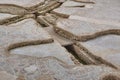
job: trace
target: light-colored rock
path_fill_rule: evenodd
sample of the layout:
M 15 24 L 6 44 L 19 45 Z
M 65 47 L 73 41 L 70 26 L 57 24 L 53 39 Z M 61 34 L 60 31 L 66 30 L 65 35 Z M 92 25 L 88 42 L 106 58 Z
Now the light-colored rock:
M 61 19 L 57 21 L 55 28 L 56 33 L 58 33 L 60 35 L 73 40 L 84 41 L 95 38 L 96 37 L 103 35 L 110 34 L 120 34 L 120 26 L 118 25 L 119 26 L 115 25 L 115 26 L 113 25 L 99 24 L 95 22 L 91 22 L 79 20 L 67 19 Z
M 8 73 L 5 71 L 0 71 L 0 80 L 16 80 L 16 76 L 14 75 L 12 75 Z
M 70 8 L 64 7 L 59 7 L 61 8 L 57 8 L 50 12 L 53 13 L 59 16 L 67 18 L 65 17 L 69 17 L 69 15 L 71 15 L 75 13 L 76 13 L 82 9 L 78 7 L 74 8 L 75 7 Z
M 73 1 L 67 1 L 63 3 L 60 7 L 84 7 L 85 4 L 84 3 L 80 3 Z
M 88 8 L 93 8 L 94 6 L 94 4 L 81 2 L 76 2 L 72 0 L 73 1 L 69 1 L 69 0 L 65 2 L 60 6 L 61 7 L 56 8 L 52 11 L 50 12 L 53 13 L 59 16 L 64 17 L 69 17 L 71 15 L 75 14 L 79 12 L 84 13 L 82 12 L 90 9 Z
M 53 10 L 53 12 L 57 14 L 62 15 L 69 17 L 71 15 L 78 15 L 76 16 L 91 18 L 101 20 L 109 21 L 109 22 L 113 21 L 119 23 L 120 21 L 119 16 L 120 16 L 119 12 L 120 10 L 119 6 L 120 8 L 120 3 L 119 5 L 120 1 L 118 0 L 113 0 L 115 1 L 111 0 L 106 0 L 108 1 L 100 0 L 95 0 L 93 1 L 95 4 L 86 3 L 84 8 L 80 8 L 76 7 L 78 8 L 73 7 L 75 8 L 71 7 L 72 8 L 66 7 L 60 7 L 56 9 Z M 79 0 L 74 0 L 77 1 L 79 3 L 80 3 L 79 1 Z M 80 1 L 84 1 L 85 0 L 81 0 Z
M 78 15 L 78 16 L 90 18 L 96 19 L 100 20 L 98 19 L 108 21 L 114 21 L 119 23 L 120 21 L 120 17 L 119 19 L 120 13 L 119 15 L 120 7 L 119 9 L 120 5 L 120 3 L 119 5 L 120 1 L 118 0 L 113 0 L 115 1 L 111 0 L 106 0 L 108 1 L 100 0 L 95 0 L 95 2 L 94 7 L 87 10 L 79 11 L 76 13 L 74 13 L 74 15 Z
M 48 57 L 39 59 L 30 57 L 27 57 L 23 56 L 25 57 L 16 56 L 12 56 L 8 58 L 9 65 L 10 64 L 13 68 L 13 69 L 20 72 L 25 72 L 22 70 L 26 67 L 24 66 L 36 65 L 38 69 L 37 71 L 32 74 L 27 73 L 23 73 L 24 76 L 24 74 L 27 76 L 25 76 L 27 80 L 39 80 L 40 77 L 44 76 L 43 80 L 46 79 L 52 79 L 52 80 L 56 79 L 60 80 L 58 79 L 67 80 L 100 80 L 100 79 L 105 77 L 103 76 L 109 75 L 116 76 L 115 79 L 117 76 L 119 80 L 119 75 L 120 75 L 119 71 L 117 71 L 111 68 L 103 66 L 92 66 L 94 65 L 86 66 L 71 66 L 62 62 L 61 61 L 57 59 L 52 57 Z M 108 77 L 107 79 L 109 79 Z
M 1 25 L 0 28 L 0 49 L 3 48 L 6 50 L 8 50 L 18 47 L 28 45 L 32 45 L 44 43 L 52 42 L 52 39 L 50 35 L 40 27 L 38 23 L 37 23 L 32 19 L 25 19 L 25 20 L 6 26 L 7 25 Z
M 28 73 L 33 73 L 37 70 L 37 66 L 36 65 L 32 65 L 23 69 Z
M 13 4 L 18 5 L 24 7 L 30 7 L 40 3 L 41 2 L 45 1 L 43 0 L 33 0 L 35 1 L 31 0 L 3 0 L 5 1 L 0 1 L 0 4 Z
M 27 46 L 23 47 L 14 49 L 9 52 L 12 54 L 26 55 L 30 56 L 41 57 L 45 57 L 52 56 L 57 58 L 69 64 L 73 64 L 73 62 L 70 57 L 70 53 L 68 53 L 66 49 L 61 46 L 58 42 L 52 42 L 54 43 L 40 44 L 41 45 Z
M 58 41 L 60 44 L 64 46 L 73 44 L 74 43 L 70 40 L 63 37 L 62 37 L 54 32 L 54 31 L 53 27 L 48 27 L 44 28 L 46 31 L 48 31 L 48 32 L 52 37 L 53 39 Z
M 16 15 L 23 15 L 29 13 L 26 11 L 28 10 L 24 8 L 24 7 L 13 4 L 9 4 L 5 3 L 7 4 L 3 3 L 3 5 L 0 0 L 0 12 L 2 13 L 6 13 Z
M 111 63 L 118 67 L 120 67 L 120 57 L 119 59 L 120 55 L 120 45 L 119 47 L 120 43 L 120 36 L 118 35 L 105 35 L 107 36 L 103 36 L 86 42 L 79 42 L 79 45 L 80 43 L 83 47 L 84 48 L 86 49 L 93 54 L 93 55 L 98 56 Z
M 0 21 L 0 25 L 9 25 L 15 23 L 16 23 L 25 19 L 31 18 L 35 18 L 35 15 L 33 14 L 27 14 L 25 15 L 15 15 L 12 17 L 8 17 L 1 20 Z M 5 14 L 4 12 L 3 14 Z M 10 15 L 10 14 L 9 13 L 9 15 Z
M 17 16 L 18 15 L 14 15 L 5 13 L 0 13 L 0 25 L 4 24 L 2 23 L 5 22 L 6 19 L 12 18 Z
M 0 21 L 4 19 L 11 18 L 11 17 L 15 17 L 17 15 L 8 14 L 4 13 L 0 13 Z
M 69 18 L 70 19 L 78 20 L 88 22 L 99 24 L 109 25 L 114 26 L 120 26 L 120 23 L 112 20 L 107 20 L 97 19 L 85 17 L 74 15 L 70 15 Z

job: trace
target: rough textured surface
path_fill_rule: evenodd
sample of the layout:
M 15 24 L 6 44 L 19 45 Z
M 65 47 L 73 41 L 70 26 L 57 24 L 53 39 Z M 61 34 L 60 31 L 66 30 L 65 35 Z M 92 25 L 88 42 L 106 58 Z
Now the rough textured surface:
M 38 24 L 32 19 L 28 19 L 24 20 L 20 22 L 16 23 L 6 26 L 4 25 L 0 26 L 0 38 L 1 36 L 0 40 L 1 44 L 0 42 L 0 48 L 4 48 L 4 49 L 8 50 L 18 47 L 28 45 L 32 45 L 36 44 L 45 43 L 52 42 L 52 39 L 50 35 L 39 26 L 39 24 Z
M 90 52 L 97 56 L 101 57 L 105 60 L 119 67 L 120 67 L 120 57 L 119 59 L 120 55 L 120 45 L 119 47 L 120 43 L 120 36 L 116 35 L 106 35 L 108 36 L 103 36 L 86 42 L 80 42 L 80 44 Z
M 60 44 L 64 46 L 73 44 L 73 42 L 71 40 L 64 38 L 59 35 L 55 33 L 53 27 L 47 27 L 43 29 L 47 30 L 45 31 L 49 31 L 48 32 L 52 37 L 53 38 L 55 39 L 53 40 L 57 40 Z
M 16 80 L 16 76 L 10 74 L 4 71 L 0 71 L 0 80 Z
M 120 16 L 119 12 L 120 10 L 120 3 L 119 5 L 120 1 L 118 0 L 113 0 L 115 1 L 111 0 L 106 0 L 108 1 L 100 0 L 91 0 L 96 4 L 87 3 L 86 2 L 85 7 L 81 8 L 77 7 L 70 7 L 72 8 L 66 7 L 61 7 L 54 10 L 53 12 L 60 14 L 66 15 L 68 16 L 72 15 L 76 15 L 84 17 L 92 18 L 106 20 L 111 21 L 115 21 L 119 22 L 120 20 L 120 18 L 117 16 Z M 72 0 L 74 1 L 76 0 Z M 78 5 L 77 3 L 76 5 Z M 74 2 L 73 3 L 74 5 Z
M 48 57 L 39 59 L 32 57 L 18 56 L 14 55 L 12 56 L 7 59 L 8 63 L 10 63 L 10 67 L 11 65 L 15 71 L 16 74 L 23 74 L 24 76 L 24 73 L 27 80 L 31 80 L 35 79 L 36 80 L 42 77 L 45 78 L 49 78 L 54 80 L 56 79 L 60 80 L 58 79 L 67 80 L 84 80 L 88 79 L 95 80 L 101 80 L 99 79 L 103 77 L 103 76 L 111 74 L 111 75 L 115 75 L 119 77 L 119 73 L 115 70 L 108 67 L 102 66 L 75 66 L 77 67 L 72 66 L 68 66 L 68 65 L 53 57 Z M 31 72 L 29 73 L 30 69 L 28 72 L 26 69 L 26 68 L 29 69 L 32 67 L 34 67 L 34 71 L 32 71 L 32 75 L 30 74 Z
M 7 18 L 15 17 L 16 15 L 9 14 L 1 13 L 0 14 L 0 21 Z
M 119 57 L 120 49 L 120 17 L 119 19 L 120 13 L 120 0 L 5 0 L 0 2 L 0 80 L 120 80 L 120 61 Z
M 0 1 L 0 4 L 13 4 L 25 7 L 30 7 L 40 3 L 41 2 L 45 1 L 43 0 L 33 0 L 35 1 L 31 0 L 3 0 L 5 1 Z
M 75 15 L 79 15 L 79 16 L 92 18 L 106 20 L 110 21 L 114 21 L 119 22 L 120 20 L 120 18 L 117 16 L 120 16 L 119 12 L 120 10 L 119 6 L 120 8 L 120 3 L 119 5 L 120 1 L 118 0 L 113 0 L 115 1 L 111 0 L 106 0 L 108 1 L 100 0 L 95 0 L 95 3 L 97 3 L 92 6 L 94 7 L 87 10 L 83 10 L 82 12 L 78 11 L 79 12 L 75 13 Z
M 71 61 L 70 56 L 66 49 L 64 49 L 58 42 L 54 42 L 52 43 L 43 44 L 39 45 L 29 46 L 24 47 L 11 50 L 11 52 L 9 53 L 13 54 L 26 55 L 38 57 L 45 57 L 52 56 L 64 61 L 65 62 L 69 64 L 73 64 L 72 59 Z
M 55 28 L 55 30 L 58 34 L 70 39 L 82 41 L 84 41 L 94 38 L 98 36 L 109 34 L 120 34 L 120 26 L 117 26 L 100 24 L 92 22 L 88 22 L 79 20 L 67 19 L 61 19 L 57 21 Z
M 65 2 L 60 6 L 62 7 L 57 8 L 52 11 L 52 13 L 56 14 L 62 17 L 69 17 L 69 16 L 74 14 L 74 15 L 78 13 L 79 12 L 84 13 L 82 12 L 90 9 L 88 8 L 93 8 L 94 3 L 93 5 L 93 3 L 89 3 L 88 1 L 88 3 L 84 2 L 77 2 L 73 0 L 68 1 L 70 0 L 67 1 Z

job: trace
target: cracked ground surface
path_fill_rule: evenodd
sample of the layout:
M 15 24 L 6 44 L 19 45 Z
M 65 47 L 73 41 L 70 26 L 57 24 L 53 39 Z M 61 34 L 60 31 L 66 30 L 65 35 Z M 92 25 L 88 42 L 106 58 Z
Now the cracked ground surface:
M 120 80 L 120 16 L 120 0 L 5 0 L 0 2 L 0 80 Z

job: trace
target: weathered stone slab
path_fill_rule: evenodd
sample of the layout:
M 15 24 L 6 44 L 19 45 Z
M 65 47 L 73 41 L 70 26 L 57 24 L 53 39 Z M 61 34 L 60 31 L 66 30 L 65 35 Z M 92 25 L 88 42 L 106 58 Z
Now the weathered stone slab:
M 33 14 L 27 14 L 25 15 L 11 15 L 11 18 L 10 16 L 8 17 L 6 16 L 5 18 L 4 16 L 2 20 L 0 20 L 0 25 L 8 25 L 19 22 L 25 19 L 31 18 L 35 18 L 35 15 Z M 5 16 L 5 13 L 2 14 Z M 10 15 L 10 14 L 9 13 L 9 15 Z
M 84 8 L 76 7 L 72 8 L 74 7 L 68 8 L 70 7 L 60 7 L 56 9 L 53 10 L 54 13 L 67 17 L 69 17 L 71 15 L 76 15 L 81 17 L 85 17 L 95 19 L 107 21 L 111 22 L 112 21 L 119 23 L 120 21 L 119 16 L 120 16 L 119 12 L 120 10 L 119 6 L 120 8 L 120 3 L 119 5 L 120 1 L 118 0 L 113 0 L 115 1 L 111 0 L 106 0 L 108 1 L 100 0 L 94 0 L 94 2 L 93 0 L 94 4 L 86 3 Z M 79 3 L 83 1 L 84 3 L 84 0 L 73 0 L 76 1 Z
M 14 75 L 12 75 L 4 71 L 0 71 L 0 80 L 16 80 L 16 76 Z
M 53 0 L 45 2 L 45 4 L 39 8 L 38 6 L 39 11 L 38 9 L 38 11 L 39 15 L 43 15 L 47 13 L 60 6 L 62 4 L 58 1 L 56 0 Z
M 70 46 L 69 49 L 72 50 L 72 53 L 73 51 L 75 56 L 76 54 L 77 58 L 81 64 L 86 65 L 99 65 L 103 63 L 101 63 L 93 58 L 93 57 L 90 56 L 92 55 L 86 54 L 86 53 L 81 47 L 74 44 Z
M 116 21 L 112 20 L 107 20 L 97 19 L 85 17 L 74 15 L 70 15 L 69 18 L 70 19 L 78 20 L 83 21 L 94 23 L 99 24 L 109 25 L 114 26 L 120 26 L 120 23 Z
M 45 57 L 52 56 L 57 58 L 69 64 L 74 64 L 70 57 L 71 57 L 69 52 L 66 52 L 68 51 L 57 42 L 55 41 L 56 42 L 44 44 L 31 46 L 27 46 L 19 48 L 14 49 L 9 52 L 12 54 L 26 55 L 30 56 L 39 57 Z
M 59 7 L 61 8 L 57 8 L 50 12 L 53 13 L 59 16 L 67 18 L 66 17 L 68 18 L 70 14 L 71 15 L 75 13 L 76 13 L 81 10 L 79 7 L 73 8 L 75 7 L 70 8 L 64 7 Z
M 60 35 L 65 37 L 69 39 L 81 41 L 85 41 L 91 39 L 92 39 L 99 36 L 109 34 L 120 34 L 120 26 L 107 25 L 94 23 L 95 22 L 88 22 L 79 20 L 67 19 L 61 19 L 57 21 L 55 29 L 56 33 L 58 33 Z
M 94 54 L 92 55 L 98 56 L 107 61 L 118 67 L 120 67 L 120 36 L 118 35 L 106 35 L 108 36 L 104 36 L 97 38 L 94 39 L 86 42 L 79 42 L 79 43 L 83 48 L 84 50 L 88 50 L 88 52 Z
M 119 23 L 120 21 L 120 17 L 119 19 L 120 13 L 119 15 L 120 7 L 119 9 L 120 5 L 120 3 L 119 5 L 120 1 L 118 0 L 113 0 L 115 1 L 111 0 L 106 0 L 108 1 L 100 0 L 95 0 L 95 4 L 94 4 L 93 8 L 89 8 L 88 10 L 79 11 L 76 13 L 74 13 L 74 15 L 78 15 L 84 17 L 90 18 L 103 20 L 107 21 L 111 21 L 109 22 L 114 21 Z
M 12 4 L 6 4 L 8 3 L 4 4 L 3 2 L 3 5 L 0 1 L 0 12 L 2 13 L 6 13 L 16 15 L 23 15 L 29 13 L 26 11 L 28 10 L 23 7 Z
M 23 77 L 24 75 L 23 79 L 30 80 L 42 80 L 39 78 L 54 80 L 58 79 L 59 80 L 59 79 L 66 80 L 89 80 L 87 79 L 96 80 L 105 80 L 102 78 L 106 78 L 106 76 L 111 76 L 109 75 L 114 76 L 111 78 L 118 78 L 118 80 L 119 80 L 119 77 L 120 73 L 113 69 L 108 67 L 102 66 L 92 66 L 94 65 L 86 66 L 71 66 L 53 57 L 49 57 L 37 59 L 37 58 L 21 56 L 12 56 L 7 59 L 7 60 L 10 65 L 11 65 L 18 75 L 21 74 L 22 74 Z M 31 70 L 32 72 L 32 73 L 30 72 Z M 107 78 L 108 80 L 110 79 L 108 78 Z
M 24 7 L 30 7 L 40 3 L 41 2 L 45 1 L 43 0 L 33 0 L 35 1 L 31 0 L 3 0 L 5 1 L 0 1 L 0 4 L 11 4 L 18 5 Z
M 88 9 L 93 7 L 93 4 L 89 3 L 78 2 L 72 1 L 67 1 L 63 3 L 60 7 L 55 9 L 52 11 L 50 12 L 53 13 L 62 17 L 69 17 L 71 15 L 75 14 L 79 12 L 84 12 L 82 11 L 90 10 Z
M 0 21 L 4 19 L 11 18 L 11 17 L 15 17 L 16 15 L 9 14 L 1 13 L 0 14 Z
M 46 31 L 48 31 L 48 32 L 52 37 L 53 39 L 58 41 L 60 44 L 64 46 L 73 44 L 74 43 L 70 40 L 63 37 L 62 37 L 54 32 L 54 31 L 53 27 L 48 27 L 44 28 Z
M 73 1 L 67 0 L 69 1 L 64 2 L 60 7 L 84 7 L 85 6 L 84 3 L 80 3 Z
M 5 13 L 0 13 L 0 25 L 4 23 L 3 22 L 4 20 L 9 18 L 16 17 L 18 15 L 14 15 Z
M 51 42 L 53 41 L 50 35 L 40 27 L 38 23 L 32 19 L 26 19 L 22 21 L 20 21 L 20 22 L 9 25 L 5 26 L 7 25 L 1 25 L 0 28 L 0 49 L 3 48 L 7 50 L 10 50 L 14 48 L 23 46 L 28 45 L 33 45 L 38 44 Z
M 41 4 L 43 4 L 44 0 L 34 0 L 33 2 L 32 0 L 20 0 L 19 2 L 18 0 L 4 0 L 4 1 L 0 1 L 0 12 L 2 12 L 2 13 L 10 13 L 10 14 L 15 14 L 15 15 L 24 15 L 24 14 L 27 14 L 31 12 L 30 10 L 36 9 L 36 7 L 40 6 Z M 29 12 L 30 11 L 30 12 Z

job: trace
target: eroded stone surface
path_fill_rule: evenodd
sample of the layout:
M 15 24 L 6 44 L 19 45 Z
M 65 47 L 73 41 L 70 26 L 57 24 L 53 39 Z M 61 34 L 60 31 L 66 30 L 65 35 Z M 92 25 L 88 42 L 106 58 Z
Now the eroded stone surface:
M 103 36 L 86 42 L 80 42 L 80 43 L 83 47 L 84 48 L 86 49 L 94 55 L 101 57 L 105 60 L 119 67 L 120 67 L 120 57 L 119 59 L 120 55 L 120 45 L 119 47 L 120 43 L 120 36 L 118 35 L 106 35 L 108 36 Z
M 48 31 L 48 32 L 52 37 L 53 39 L 58 41 L 60 44 L 64 46 L 73 44 L 74 43 L 70 40 L 63 37 L 62 37 L 56 33 L 54 31 L 53 27 L 48 27 L 44 28 L 46 31 Z
M 52 56 L 57 58 L 69 64 L 73 64 L 73 62 L 70 57 L 70 53 L 68 53 L 66 49 L 61 46 L 58 42 L 55 42 L 51 43 L 43 44 L 31 46 L 26 46 L 24 47 L 11 50 L 11 52 L 9 53 L 13 54 L 26 55 L 38 57 L 45 57 Z
M 15 17 L 16 15 L 9 14 L 1 13 L 0 14 L 0 21 L 7 18 Z
M 60 19 L 62 20 L 58 20 L 57 24 L 56 22 L 55 30 L 58 34 L 70 39 L 75 40 L 84 41 L 95 38 L 96 37 L 103 35 L 110 34 L 120 34 L 120 26 L 107 25 L 94 23 L 95 22 L 88 22 L 79 20 L 67 19 Z
M 119 77 L 120 73 L 115 70 L 108 67 L 102 66 L 79 66 L 73 67 L 75 66 L 70 66 L 60 61 L 55 58 L 51 57 L 42 58 L 40 59 L 29 57 L 11 56 L 13 57 L 9 57 L 7 61 L 8 61 L 13 68 L 15 71 L 16 69 L 16 73 L 21 74 L 19 73 L 23 73 L 24 76 L 25 74 L 26 79 L 29 80 L 33 80 L 33 79 L 37 80 L 41 77 L 46 75 L 48 76 L 44 77 L 45 78 L 49 77 L 47 78 L 54 80 L 54 79 L 71 80 L 84 80 L 88 79 L 95 80 L 99 80 L 106 75 L 111 74 L 111 75 L 115 75 Z M 27 68 L 26 67 L 32 66 L 33 65 L 35 66 L 37 70 L 34 73 L 30 74 L 27 72 L 23 70 Z
M 0 42 L 0 48 L 3 48 L 9 50 L 13 48 L 25 45 L 29 45 L 29 44 L 31 45 L 38 44 L 42 43 L 51 42 L 52 39 L 50 35 L 39 26 L 39 24 L 38 24 L 32 19 L 26 19 L 22 21 L 17 23 L 12 24 L 7 26 L 3 25 L 0 26 L 0 36 L 1 36 L 0 40 L 1 44 Z
M 109 21 L 114 21 L 119 22 L 120 20 L 120 18 L 117 16 L 120 16 L 119 12 L 120 10 L 119 6 L 120 8 L 120 3 L 119 5 L 120 1 L 118 0 L 113 0 L 115 1 L 111 0 L 106 0 L 108 1 L 100 0 L 95 0 L 95 2 L 94 7 L 87 10 L 79 11 L 73 15 L 78 15 L 84 17 L 92 18 L 97 19 Z
M 120 80 L 120 74 L 119 70 L 115 70 L 114 65 L 118 67 L 120 66 L 119 53 L 120 52 L 119 47 L 119 41 L 120 28 L 119 9 L 120 5 L 119 4 L 119 0 L 80 0 L 36 0 L 32 1 L 30 0 L 22 1 L 24 0 L 19 1 L 15 0 L 5 0 L 0 2 L 0 15 L 3 23 L 6 23 L 0 26 L 0 80 L 57 80 L 111 80 L 109 79 L 116 80 Z M 69 52 L 71 48 L 68 46 L 72 46 L 80 58 L 87 62 L 87 66 L 83 65 L 84 64 L 78 66 L 74 65 L 70 58 L 71 56 L 66 50 L 67 48 Z M 117 34 L 117 35 L 104 36 L 100 37 L 99 36 L 107 34 Z M 79 42 L 75 44 L 74 40 L 85 41 L 87 42 Z M 44 21 L 38 19 L 40 15 Z M 3 19 L 7 18 L 9 17 L 12 19 L 7 19 L 4 22 Z M 61 17 L 70 18 L 68 19 L 61 19 Z M 27 18 L 32 18 L 36 19 L 36 21 L 32 19 L 25 19 Z M 41 26 L 37 22 L 41 21 Z M 49 28 L 43 29 L 41 27 L 47 27 Z M 108 66 L 100 65 L 104 63 Z M 10 55 L 1 55 L 6 53 Z M 64 37 L 69 38 L 64 40 Z M 57 23 L 55 22 L 60 18 Z M 54 27 L 53 30 L 50 26 Z M 64 49 L 61 45 L 65 46 Z M 71 49 L 71 53 L 74 54 L 72 51 Z M 58 34 L 56 34 L 59 33 L 59 37 Z
M 10 74 L 4 71 L 0 71 L 0 80 L 16 80 L 16 76 Z
M 2 25 L 4 21 L 5 20 L 9 18 L 16 17 L 18 15 L 14 15 L 5 13 L 0 13 L 0 25 Z
M 118 0 L 113 0 L 115 1 L 111 0 L 106 0 L 108 1 L 100 0 L 93 0 L 94 4 L 88 3 L 85 4 L 85 7 L 82 8 L 78 7 L 73 7 L 75 8 L 71 7 L 60 7 L 56 9 L 53 10 L 53 12 L 57 14 L 62 15 L 69 17 L 71 15 L 76 15 L 78 16 L 90 18 L 104 20 L 108 21 L 112 22 L 110 21 L 115 21 L 119 23 L 120 20 L 118 16 L 120 16 L 119 12 L 120 10 L 120 3 L 119 5 L 120 1 Z M 73 0 L 78 2 L 78 3 L 76 3 L 77 6 L 79 3 L 79 1 L 80 0 L 76 1 L 78 0 Z M 82 2 L 81 0 L 80 1 Z M 73 3 L 74 5 L 74 2 Z
M 71 1 L 67 1 L 60 6 L 62 7 L 59 7 L 53 10 L 52 13 L 56 14 L 62 17 L 69 17 L 71 15 L 75 14 L 79 12 L 84 13 L 82 12 L 90 9 L 88 8 L 93 8 L 94 4 L 92 3 L 85 3 L 87 2 L 83 3 L 85 2 L 80 2 L 76 1 L 76 2 L 73 0 Z
M 30 7 L 40 3 L 41 2 L 45 1 L 43 0 L 33 0 L 35 1 L 31 0 L 18 0 L 20 1 L 16 0 L 3 0 L 5 1 L 0 1 L 0 4 L 13 4 L 18 5 L 24 7 Z
M 7 15 L 4 15 L 2 19 L 0 21 L 0 25 L 8 25 L 19 22 L 25 19 L 31 18 L 35 18 L 35 15 L 33 14 L 19 15 L 14 15 L 8 14 L 9 16 L 8 18 Z M 4 12 L 3 14 L 5 14 Z M 1 16 L 2 16 L 2 15 L 1 14 Z M 10 17 L 10 15 L 11 15 L 11 16 Z M 6 17 L 5 18 L 5 16 L 6 16 Z
M 80 3 L 73 1 L 69 1 L 69 0 L 65 2 L 59 7 L 84 7 L 84 3 Z

